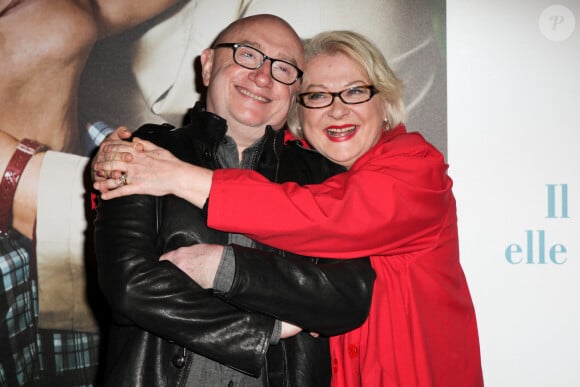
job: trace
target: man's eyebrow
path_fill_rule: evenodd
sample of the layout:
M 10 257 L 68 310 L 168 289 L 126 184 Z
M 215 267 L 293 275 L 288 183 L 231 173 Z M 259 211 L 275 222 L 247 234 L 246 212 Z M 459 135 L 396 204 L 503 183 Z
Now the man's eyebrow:
M 246 40 L 242 40 L 237 42 L 238 44 L 242 44 L 246 45 L 262 50 L 261 46 L 258 42 Z
M 274 59 L 277 59 L 285 61 L 293 64 L 296 66 L 298 66 L 296 59 L 288 56 L 284 53 L 280 53 L 280 54 L 274 56 Z M 263 52 L 265 50 L 264 49 L 258 42 L 246 40 L 243 40 L 236 43 L 243 44 L 244 44 L 252 47 L 258 49 Z M 268 53 L 263 53 L 265 54 L 269 57 Z

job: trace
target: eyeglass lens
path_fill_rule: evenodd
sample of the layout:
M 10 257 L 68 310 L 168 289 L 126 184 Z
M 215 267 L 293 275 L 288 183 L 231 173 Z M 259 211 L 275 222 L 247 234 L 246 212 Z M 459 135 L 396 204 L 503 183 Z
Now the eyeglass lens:
M 335 97 L 339 97 L 344 104 L 357 104 L 369 101 L 375 93 L 374 87 L 369 85 L 370 86 L 359 86 L 350 88 L 337 92 L 315 92 L 301 93 L 299 96 L 299 101 L 304 107 L 319 108 L 330 106 L 333 102 Z
M 270 58 L 258 50 L 248 46 L 239 45 L 233 46 L 234 50 L 234 59 L 236 63 L 243 67 L 250 69 L 259 69 L 268 58 L 271 62 L 271 74 L 274 79 L 285 84 L 293 84 L 299 77 L 299 70 L 293 65 L 287 62 L 277 59 Z

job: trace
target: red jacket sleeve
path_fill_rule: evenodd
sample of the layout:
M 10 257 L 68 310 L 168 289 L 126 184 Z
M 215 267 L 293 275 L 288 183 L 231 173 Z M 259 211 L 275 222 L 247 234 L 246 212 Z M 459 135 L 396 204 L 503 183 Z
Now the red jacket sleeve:
M 274 184 L 255 172 L 244 170 L 217 170 L 214 174 L 209 204 L 208 226 L 222 230 L 243 233 L 263 243 L 300 254 L 349 258 L 371 255 L 403 254 L 429 248 L 436 238 L 446 216 L 455 216 L 455 204 L 451 189 L 452 183 L 447 174 L 447 167 L 441 154 L 418 134 L 410 133 L 385 138 L 365 155 L 348 171 L 330 178 L 321 184 L 301 186 L 294 183 Z

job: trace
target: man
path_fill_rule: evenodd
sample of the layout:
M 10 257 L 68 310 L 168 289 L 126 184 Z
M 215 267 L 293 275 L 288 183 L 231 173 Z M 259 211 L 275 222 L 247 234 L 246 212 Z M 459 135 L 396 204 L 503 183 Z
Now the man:
M 310 260 L 288 258 L 250 249 L 255 244 L 241 235 L 230 235 L 206 228 L 204 213 L 181 199 L 170 195 L 160 198 L 138 195 L 99 203 L 96 225 L 96 243 L 100 285 L 113 311 L 114 324 L 111 329 L 110 354 L 106 382 L 112 385 L 132 385 L 325 386 L 330 382 L 330 363 L 326 339 L 315 339 L 305 331 L 280 343 L 280 321 L 288 321 L 305 329 L 328 335 L 339 334 L 360 325 L 368 312 L 374 275 L 367 258 L 338 263 L 314 265 Z M 291 99 L 298 86 L 304 61 L 301 42 L 294 30 L 283 19 L 270 15 L 257 15 L 234 22 L 219 35 L 213 48 L 204 50 L 201 56 L 203 84 L 207 86 L 206 107 L 197 105 L 190 117 L 191 125 L 176 130 L 168 126 L 146 125 L 135 134 L 169 149 L 182 160 L 211 168 L 231 167 L 252 168 L 276 181 L 295 180 L 301 183 L 314 183 L 342 170 L 313 152 L 305 152 L 295 144 L 285 145 L 282 131 Z M 235 267 L 232 272 L 232 285 L 226 302 L 199 287 L 184 273 L 168 261 L 159 261 L 162 254 L 197 243 L 229 244 L 224 253 L 235 255 Z M 270 254 L 269 264 L 256 265 L 255 254 Z

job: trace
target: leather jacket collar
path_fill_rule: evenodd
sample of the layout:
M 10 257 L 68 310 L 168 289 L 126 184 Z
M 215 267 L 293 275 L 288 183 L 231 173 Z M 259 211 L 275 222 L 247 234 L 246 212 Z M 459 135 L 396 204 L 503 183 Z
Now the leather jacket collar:
M 220 143 L 226 135 L 227 129 L 227 121 L 220 116 L 206 110 L 205 103 L 197 102 L 193 108 L 189 112 L 188 117 L 190 124 L 183 129 L 189 129 L 190 137 L 194 140 L 198 138 L 204 138 L 204 143 L 210 148 L 206 150 L 214 156 Z M 251 169 L 259 169 L 267 178 L 275 178 L 277 169 L 279 156 L 284 145 L 284 133 L 285 129 L 275 130 L 270 125 L 266 125 L 263 139 L 262 140 L 262 149 L 256 162 Z

